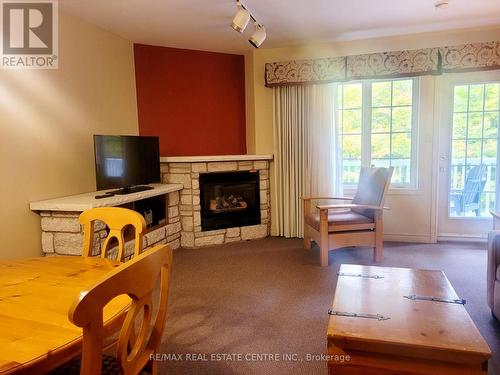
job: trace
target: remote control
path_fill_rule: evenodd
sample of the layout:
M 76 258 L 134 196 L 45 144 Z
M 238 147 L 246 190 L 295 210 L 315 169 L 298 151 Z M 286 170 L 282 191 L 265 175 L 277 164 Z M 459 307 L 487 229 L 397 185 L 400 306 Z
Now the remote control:
M 97 195 L 96 194 L 95 199 L 101 199 L 109 197 L 111 197 L 115 194 L 106 194 L 102 195 Z

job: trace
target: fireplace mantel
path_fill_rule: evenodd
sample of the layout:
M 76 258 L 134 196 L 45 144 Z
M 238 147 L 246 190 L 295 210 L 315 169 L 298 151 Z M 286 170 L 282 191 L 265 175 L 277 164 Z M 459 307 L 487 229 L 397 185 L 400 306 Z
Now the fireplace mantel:
M 250 161 L 269 160 L 273 160 L 273 154 L 268 154 L 266 155 L 225 155 L 203 156 L 185 156 L 165 157 L 161 157 L 160 160 L 163 163 L 186 163 L 209 162 L 213 162 L 236 161 Z

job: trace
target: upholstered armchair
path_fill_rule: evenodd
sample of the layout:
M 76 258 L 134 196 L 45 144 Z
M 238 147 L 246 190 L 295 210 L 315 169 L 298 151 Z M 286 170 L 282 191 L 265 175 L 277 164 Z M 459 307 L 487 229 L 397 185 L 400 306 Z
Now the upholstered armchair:
M 305 249 L 311 249 L 311 241 L 315 241 L 320 246 L 320 260 L 321 266 L 328 266 L 328 252 L 335 249 L 354 246 L 374 247 L 374 258 L 375 262 L 381 261 L 383 254 L 383 207 L 386 193 L 390 184 L 393 168 L 382 168 L 364 167 L 361 168 L 356 195 L 352 198 L 338 197 L 304 197 L 304 245 Z M 324 200 L 333 200 L 352 201 L 351 203 L 333 204 L 317 204 L 312 211 L 312 201 L 321 201 Z
M 487 301 L 493 315 L 498 319 L 500 318 L 500 231 L 496 230 L 490 232 L 488 236 L 488 250 L 487 273 Z

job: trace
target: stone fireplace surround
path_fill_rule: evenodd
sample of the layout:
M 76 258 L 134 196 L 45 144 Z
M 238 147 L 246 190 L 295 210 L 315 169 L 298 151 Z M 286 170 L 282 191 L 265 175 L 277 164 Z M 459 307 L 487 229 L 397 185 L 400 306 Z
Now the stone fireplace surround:
M 180 192 L 179 212 L 174 214 L 179 214 L 181 225 L 181 246 L 185 248 L 196 248 L 240 241 L 263 238 L 269 236 L 270 230 L 270 190 L 269 165 L 272 155 L 232 155 L 226 156 L 166 157 L 161 158 L 161 171 L 163 183 L 172 184 L 182 184 L 184 188 Z M 245 226 L 214 230 L 202 231 L 201 222 L 200 190 L 199 179 L 200 173 L 251 170 L 252 168 L 259 171 L 259 179 L 261 223 L 257 225 Z

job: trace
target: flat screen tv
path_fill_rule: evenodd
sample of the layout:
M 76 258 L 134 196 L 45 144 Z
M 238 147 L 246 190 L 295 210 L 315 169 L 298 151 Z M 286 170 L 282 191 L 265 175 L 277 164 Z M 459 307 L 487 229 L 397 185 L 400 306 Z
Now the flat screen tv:
M 104 135 L 94 135 L 95 164 L 96 168 L 96 184 L 97 190 L 119 188 L 113 193 L 118 194 L 150 189 L 141 185 L 160 182 L 160 171 L 159 138 L 148 136 L 126 136 Z

